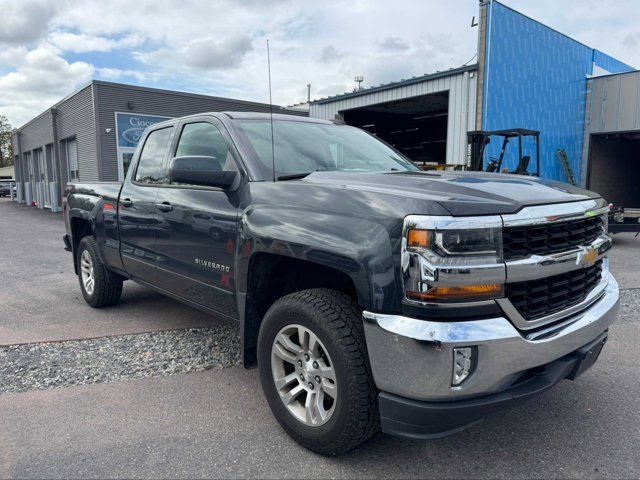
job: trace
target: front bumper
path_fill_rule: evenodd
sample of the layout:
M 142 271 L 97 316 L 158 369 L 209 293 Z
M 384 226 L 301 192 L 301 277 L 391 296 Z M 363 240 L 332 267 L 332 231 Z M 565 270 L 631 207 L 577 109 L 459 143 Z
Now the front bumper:
M 566 318 L 552 334 L 538 340 L 529 340 L 505 317 L 454 322 L 442 322 L 369 312 L 363 312 L 366 339 L 374 379 L 378 388 L 384 392 L 380 397 L 381 412 L 385 429 L 384 410 L 389 398 L 400 398 L 406 402 L 448 402 L 457 410 L 465 410 L 465 402 L 473 402 L 480 397 L 504 394 L 533 369 L 551 364 L 573 354 L 600 337 L 617 317 L 620 290 L 615 280 L 607 271 L 608 281 L 603 295 L 586 309 Z M 454 347 L 477 346 L 477 363 L 473 374 L 459 386 L 452 386 Z M 561 373 L 551 376 L 557 381 L 568 376 Z
M 607 333 L 603 332 L 597 339 L 578 350 L 549 364 L 527 376 L 520 382 L 503 392 L 473 399 L 447 402 L 422 402 L 408 399 L 384 392 L 379 395 L 380 412 L 382 428 L 385 433 L 412 438 L 436 438 L 454 433 L 476 423 L 489 414 L 524 401 L 549 389 L 564 379 L 574 379 L 594 364 L 607 340 Z

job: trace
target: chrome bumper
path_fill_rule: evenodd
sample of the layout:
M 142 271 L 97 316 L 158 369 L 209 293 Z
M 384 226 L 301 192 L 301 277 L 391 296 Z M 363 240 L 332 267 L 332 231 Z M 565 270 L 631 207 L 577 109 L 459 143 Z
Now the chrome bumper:
M 468 398 L 498 392 L 508 387 L 525 371 L 549 363 L 573 352 L 595 339 L 610 326 L 617 316 L 619 299 L 619 290 L 616 280 L 607 272 L 608 281 L 603 295 L 586 309 L 566 318 L 561 327 L 551 335 L 539 340 L 527 340 L 506 317 L 455 322 L 441 322 L 363 311 L 366 341 L 375 382 L 380 390 L 416 400 L 439 401 Z M 478 357 L 474 373 L 460 386 L 452 387 L 453 348 L 477 345 Z

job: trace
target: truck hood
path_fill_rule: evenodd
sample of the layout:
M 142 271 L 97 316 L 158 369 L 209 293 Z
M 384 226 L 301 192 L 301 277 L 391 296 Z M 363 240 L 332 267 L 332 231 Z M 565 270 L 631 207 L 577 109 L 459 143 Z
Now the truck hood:
M 447 172 L 434 171 L 424 172 L 356 173 L 350 172 L 314 172 L 300 181 L 320 185 L 409 197 L 437 202 L 453 216 L 503 214 L 515 213 L 525 206 L 550 204 L 585 200 L 591 198 L 599 198 L 598 194 L 564 183 L 527 176 L 480 172 Z

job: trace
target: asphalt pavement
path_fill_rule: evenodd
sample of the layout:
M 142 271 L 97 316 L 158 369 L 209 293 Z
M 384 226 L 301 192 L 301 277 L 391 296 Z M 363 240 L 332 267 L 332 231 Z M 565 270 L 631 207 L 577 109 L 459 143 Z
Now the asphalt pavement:
M 303 449 L 288 438 L 274 420 L 263 398 L 256 371 L 247 371 L 239 367 L 15 393 L 0 394 L 0 477 L 26 478 L 221 477 L 314 478 L 640 478 L 640 383 L 636 378 L 640 332 L 638 291 L 628 290 L 620 321 L 612 327 L 609 341 L 595 366 L 575 382 L 566 381 L 530 402 L 492 416 L 460 434 L 433 441 L 411 441 L 380 434 L 359 449 L 338 458 L 322 458 Z M 86 338 L 198 327 L 216 328 L 220 321 L 135 285 L 127 285 L 121 306 L 97 311 L 86 306 L 79 293 L 69 254 L 62 250 L 60 238 L 64 230 L 60 216 L 0 200 L 0 227 L 6 247 L 0 251 L 0 270 L 5 288 L 0 293 L 0 345 Z M 617 248 L 611 259 L 612 269 L 624 288 L 640 288 L 639 240 L 628 234 L 616 237 Z

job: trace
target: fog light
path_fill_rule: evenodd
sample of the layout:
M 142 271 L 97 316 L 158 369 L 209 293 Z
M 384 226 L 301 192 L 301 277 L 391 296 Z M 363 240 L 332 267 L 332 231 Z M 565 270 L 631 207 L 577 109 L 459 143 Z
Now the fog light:
M 461 384 L 472 374 L 475 367 L 476 359 L 476 347 L 462 347 L 453 349 L 453 372 L 452 385 L 457 386 Z

